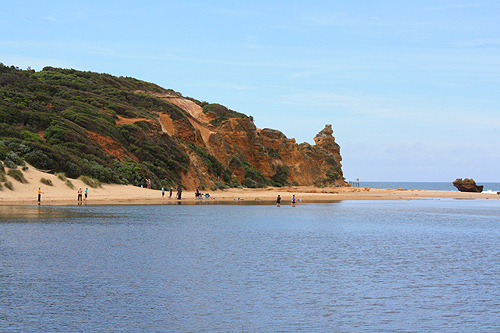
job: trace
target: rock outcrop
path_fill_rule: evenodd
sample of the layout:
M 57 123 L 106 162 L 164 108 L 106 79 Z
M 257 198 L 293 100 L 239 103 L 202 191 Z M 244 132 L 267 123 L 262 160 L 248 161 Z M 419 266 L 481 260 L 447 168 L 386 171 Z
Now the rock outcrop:
M 463 181 L 461 178 L 454 180 L 453 184 L 459 191 L 464 192 L 476 192 L 480 193 L 484 190 L 482 185 L 476 185 L 476 182 L 472 179 L 465 178 Z

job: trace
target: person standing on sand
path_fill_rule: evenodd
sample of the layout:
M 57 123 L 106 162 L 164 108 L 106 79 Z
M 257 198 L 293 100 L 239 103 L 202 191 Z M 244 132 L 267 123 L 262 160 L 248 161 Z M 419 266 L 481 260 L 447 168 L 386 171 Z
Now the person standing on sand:
M 178 186 L 177 191 L 177 199 L 180 200 L 181 200 L 182 192 L 182 190 L 180 186 Z
M 171 186 L 169 192 L 170 197 L 169 197 L 171 200 L 173 190 Z
M 279 194 L 276 201 L 278 207 L 279 207 L 281 202 L 281 198 Z
M 84 200 L 87 200 L 88 192 L 88 188 L 86 188 L 84 192 Z
M 77 190 L 78 197 L 77 201 L 82 201 L 82 188 L 79 188 L 78 192 Z
M 42 191 L 41 193 L 41 189 L 39 186 L 38 193 L 38 203 L 42 202 L 41 201 L 41 197 Z
M 294 194 L 291 199 L 292 206 L 293 205 L 294 205 L 296 201 L 295 194 Z
M 163 185 L 161 190 L 162 194 L 162 200 L 164 198 L 165 192 L 165 188 Z

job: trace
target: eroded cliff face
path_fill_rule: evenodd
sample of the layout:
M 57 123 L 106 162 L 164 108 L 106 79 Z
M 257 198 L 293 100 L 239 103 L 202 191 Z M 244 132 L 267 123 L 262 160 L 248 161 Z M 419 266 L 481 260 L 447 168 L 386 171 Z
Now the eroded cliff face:
M 190 157 L 192 167 L 182 176 L 183 184 L 187 189 L 202 185 L 211 186 L 218 181 L 228 182 L 228 177 L 234 182 L 245 184 L 252 181 L 259 182 L 260 173 L 266 178 L 282 184 L 317 185 L 335 184 L 341 186 L 345 185 L 341 165 L 340 147 L 335 141 L 331 124 L 327 126 L 314 137 L 315 145 L 305 143 L 297 144 L 295 139 L 289 139 L 281 131 L 270 129 L 258 129 L 250 118 L 230 118 L 222 123 L 217 127 L 210 123 L 214 118 L 214 114 L 204 113 L 202 107 L 190 100 L 185 99 L 178 95 L 155 95 L 176 105 L 185 111 L 186 118 L 175 120 L 171 119 L 168 114 L 160 113 L 158 118 L 162 131 L 183 142 Z M 226 170 L 225 174 L 217 174 L 207 164 L 199 154 L 194 153 L 190 144 L 200 148 L 220 162 Z

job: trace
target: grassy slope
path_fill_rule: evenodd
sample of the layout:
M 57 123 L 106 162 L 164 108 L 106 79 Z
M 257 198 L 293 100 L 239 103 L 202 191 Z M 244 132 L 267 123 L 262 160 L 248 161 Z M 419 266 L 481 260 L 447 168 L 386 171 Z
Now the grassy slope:
M 47 67 L 39 72 L 0 65 L 0 160 L 16 163 L 19 159 L 23 159 L 38 168 L 55 172 L 65 172 L 68 176 L 75 178 L 81 175 L 87 175 L 105 182 L 140 185 L 145 178 L 151 178 L 155 186 L 177 184 L 180 178 L 178 172 L 189 169 L 189 160 L 181 144 L 166 134 L 157 132 L 149 122 L 145 121 L 130 124 L 116 125 L 117 117 L 154 119 L 153 111 L 168 112 L 173 119 L 185 117 L 183 111 L 178 107 L 159 98 L 133 93 L 138 90 L 166 93 L 171 92 L 156 85 L 131 78 L 115 77 L 110 75 Z M 129 158 L 120 158 L 109 154 L 93 141 L 89 132 L 95 133 L 117 143 Z

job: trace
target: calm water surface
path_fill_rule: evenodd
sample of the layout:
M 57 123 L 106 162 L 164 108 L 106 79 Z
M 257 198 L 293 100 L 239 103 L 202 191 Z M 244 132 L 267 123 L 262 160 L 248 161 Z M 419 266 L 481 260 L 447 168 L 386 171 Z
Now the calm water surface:
M 326 204 L 303 204 L 295 206 L 249 205 L 86 206 L 54 207 L 0 207 L 0 331 L 17 332 L 103 332 L 371 332 L 500 332 L 500 203 L 496 200 L 430 200 L 387 202 L 348 201 Z

